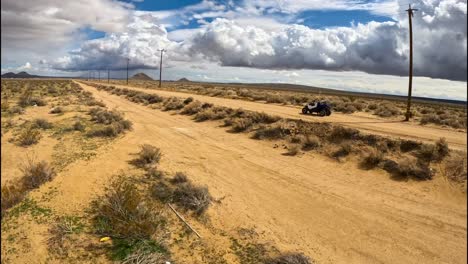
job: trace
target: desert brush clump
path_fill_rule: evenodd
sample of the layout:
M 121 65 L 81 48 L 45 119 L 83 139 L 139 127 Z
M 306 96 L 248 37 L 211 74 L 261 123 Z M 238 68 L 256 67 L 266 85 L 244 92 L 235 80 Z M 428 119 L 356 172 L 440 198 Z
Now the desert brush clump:
M 134 159 L 130 162 L 134 165 L 138 167 L 143 168 L 156 165 L 158 164 L 161 158 L 162 154 L 160 149 L 152 145 L 148 144 L 144 144 L 140 146 L 140 150 L 137 154 L 137 158 Z
M 162 106 L 163 111 L 175 110 L 179 110 L 183 108 L 184 108 L 185 105 L 183 101 L 176 97 L 170 97 L 165 99 L 164 99 L 162 103 L 163 107 Z
M 41 118 L 37 118 L 32 121 L 32 125 L 34 128 L 45 129 L 49 129 L 53 127 L 52 123 L 51 123 L 45 119 Z
M 56 175 L 54 168 L 49 165 L 46 161 L 36 162 L 33 156 L 27 156 L 25 161 L 20 169 L 23 174 L 21 178 L 15 179 L 17 180 L 7 182 L 2 186 L 1 191 L 1 214 L 3 218 L 8 209 L 14 206 L 22 201 L 26 196 L 28 192 L 34 189 L 38 188 L 43 184 L 52 180 Z
M 91 137 L 115 137 L 123 132 L 132 128 L 132 122 L 123 118 L 123 115 L 116 111 L 110 111 L 96 107 L 89 110 L 88 114 L 91 116 L 91 121 L 99 125 L 87 132 L 87 135 Z
M 433 178 L 433 174 L 428 164 L 428 163 L 422 161 L 413 157 L 403 157 L 397 164 L 397 165 L 393 167 L 393 171 L 388 171 L 392 173 L 395 178 L 400 179 L 407 179 L 411 178 L 417 180 L 430 180 Z
M 194 184 L 187 180 L 185 183 L 178 184 L 173 193 L 172 201 L 179 206 L 187 210 L 193 211 L 196 215 L 200 215 L 204 213 L 208 208 L 213 200 L 209 192 L 207 187 L 203 186 L 199 186 Z
M 464 183 L 466 188 L 467 176 L 467 157 L 466 152 L 462 153 L 451 153 L 451 155 L 446 158 L 442 168 L 443 174 L 446 177 L 450 180 L 457 183 Z
M 41 134 L 39 130 L 30 125 L 27 125 L 26 127 L 21 130 L 17 137 L 17 141 L 20 146 L 29 146 L 38 143 L 41 137 Z
M 112 181 L 110 185 L 105 189 L 105 194 L 92 202 L 91 211 L 94 230 L 97 235 L 106 236 L 113 238 L 111 253 L 112 260 L 124 260 L 142 249 L 147 253 L 160 253 L 167 256 L 168 252 L 165 245 L 159 242 L 164 235 L 165 231 L 165 226 L 167 221 L 163 215 L 159 212 L 149 203 L 145 202 L 145 198 L 141 195 L 137 185 L 130 179 L 124 175 L 120 175 Z
M 338 147 L 335 151 L 331 152 L 331 157 L 338 159 L 348 156 L 352 151 L 353 148 L 352 147 L 351 143 L 347 142 L 341 142 Z
M 176 173 L 172 179 L 170 181 L 171 183 L 176 184 L 184 183 L 189 181 L 189 180 L 186 174 L 182 172 L 176 172 Z
M 27 158 L 27 161 L 23 165 L 21 169 L 23 174 L 22 181 L 22 186 L 29 190 L 35 189 L 46 182 L 51 181 L 56 175 L 55 170 L 45 161 L 35 162 L 33 158 Z
M 368 153 L 362 160 L 360 164 L 361 167 L 365 169 L 372 169 L 376 167 L 383 161 L 384 157 L 384 156 L 381 150 L 377 149 L 372 149 L 372 150 L 368 152 Z
M 314 261 L 309 258 L 302 253 L 297 253 L 293 252 L 295 253 L 285 253 L 280 255 L 273 258 L 270 258 L 265 261 L 265 264 L 314 264 Z

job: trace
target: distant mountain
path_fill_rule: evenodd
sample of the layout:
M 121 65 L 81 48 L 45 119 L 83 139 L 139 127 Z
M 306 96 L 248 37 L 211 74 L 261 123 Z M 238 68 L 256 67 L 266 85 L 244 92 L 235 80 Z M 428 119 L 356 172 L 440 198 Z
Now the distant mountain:
M 134 75 L 130 78 L 132 79 L 137 80 L 153 80 L 153 79 L 144 73 L 138 73 Z
M 177 81 L 182 82 L 189 82 L 191 81 L 186 78 L 182 78 Z
M 16 74 L 12 72 L 9 72 L 1 75 L 1 78 L 38 78 L 42 76 L 35 75 L 31 75 L 26 72 L 23 71 Z

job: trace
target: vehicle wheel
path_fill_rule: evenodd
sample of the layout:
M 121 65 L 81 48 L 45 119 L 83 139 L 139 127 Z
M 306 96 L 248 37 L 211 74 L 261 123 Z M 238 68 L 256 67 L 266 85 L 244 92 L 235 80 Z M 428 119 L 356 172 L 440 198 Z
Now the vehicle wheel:
M 302 110 L 303 115 L 304 114 L 307 114 L 308 112 L 308 110 L 305 106 Z
M 319 113 L 320 116 L 325 116 L 326 114 L 326 110 L 321 110 Z
M 330 116 L 331 115 L 331 111 L 329 110 L 326 111 L 326 116 Z

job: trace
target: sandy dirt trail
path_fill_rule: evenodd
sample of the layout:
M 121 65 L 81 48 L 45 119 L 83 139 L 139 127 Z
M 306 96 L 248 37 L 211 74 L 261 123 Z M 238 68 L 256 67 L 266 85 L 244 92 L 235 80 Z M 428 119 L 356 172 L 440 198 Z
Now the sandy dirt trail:
M 375 134 L 419 140 L 426 142 L 433 142 L 444 136 L 452 148 L 462 150 L 466 150 L 467 146 L 467 136 L 466 132 L 460 132 L 450 129 L 423 126 L 413 123 L 384 119 L 373 116 L 364 116 L 344 114 L 334 112 L 331 116 L 324 118 L 316 116 L 302 115 L 300 107 L 288 105 L 288 106 L 273 104 L 268 104 L 257 102 L 252 102 L 241 100 L 223 98 L 177 92 L 140 88 L 131 86 L 111 84 L 117 87 L 126 88 L 158 94 L 166 97 L 173 96 L 185 98 L 191 96 L 195 99 L 217 105 L 235 108 L 241 108 L 254 111 L 262 111 L 270 114 L 293 119 L 301 119 L 316 122 L 326 122 L 333 123 L 355 128 Z
M 207 185 L 215 198 L 225 197 L 220 204 L 215 205 L 208 211 L 214 227 L 230 232 L 240 227 L 253 227 L 265 238 L 270 239 L 283 250 L 295 250 L 304 252 L 321 263 L 466 263 L 467 229 L 466 195 L 447 189 L 442 181 L 420 182 L 400 182 L 391 180 L 387 174 L 381 171 L 362 171 L 352 162 L 342 164 L 322 156 L 309 153 L 298 157 L 281 155 L 284 150 L 272 148 L 272 142 L 252 140 L 245 135 L 228 133 L 215 122 L 195 123 L 188 117 L 152 109 L 128 101 L 124 98 L 110 94 L 82 84 L 84 89 L 92 92 L 96 98 L 104 101 L 109 108 L 114 108 L 124 112 L 126 117 L 134 122 L 134 130 L 114 144 L 112 148 L 84 166 L 81 161 L 70 168 L 70 180 L 63 176 L 62 191 L 69 199 L 65 202 L 60 196 L 55 199 L 56 207 L 70 208 L 85 202 L 96 187 L 95 181 L 102 182 L 130 159 L 129 152 L 136 152 L 139 144 L 148 143 L 160 147 L 164 154 L 161 165 L 162 169 L 173 172 L 184 171 L 196 182 Z

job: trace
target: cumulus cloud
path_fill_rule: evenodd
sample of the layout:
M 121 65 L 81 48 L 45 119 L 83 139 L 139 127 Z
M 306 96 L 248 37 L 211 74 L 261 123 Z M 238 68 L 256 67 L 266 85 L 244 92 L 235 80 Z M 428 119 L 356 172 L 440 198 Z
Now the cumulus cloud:
M 38 58 L 39 56 L 50 55 L 54 55 L 73 45 L 73 41 L 78 37 L 81 29 L 88 27 L 94 30 L 108 32 L 117 32 L 125 30 L 132 5 L 114 0 L 91 0 L 73 1 L 51 0 L 37 0 L 33 1 L 23 0 L 2 0 L 1 11 L 1 25 L 2 30 L 1 39 L 2 45 L 2 62 L 5 61 L 3 57 L 9 57 L 18 60 L 25 60 L 32 57 Z
M 25 64 L 17 68 L 18 71 L 22 71 L 27 70 L 32 68 L 32 64 L 31 66 L 30 62 L 26 62 Z
M 125 32 L 121 33 L 112 33 L 103 38 L 86 41 L 78 50 L 71 51 L 69 55 L 60 58 L 51 63 L 54 69 L 76 71 L 106 69 L 116 70 L 125 69 L 127 64 L 127 58 L 130 59 L 129 68 L 134 69 L 156 68 L 159 67 L 159 50 L 164 49 L 169 50 L 167 59 L 169 62 L 178 61 L 185 61 L 184 52 L 179 53 L 173 52 L 178 50 L 178 43 L 168 40 L 168 34 L 164 26 L 158 24 L 159 19 L 150 12 L 136 11 Z
M 398 22 L 371 22 L 354 26 L 319 30 L 300 25 L 290 25 L 278 31 L 269 32 L 255 26 L 242 26 L 231 20 L 217 19 L 191 38 L 190 49 L 192 53 L 198 53 L 212 61 L 218 61 L 224 66 L 240 66 L 264 68 L 322 69 L 340 71 L 354 70 L 377 74 L 407 75 L 408 55 L 408 32 L 406 16 L 401 15 Z M 414 75 L 467 81 L 466 50 L 466 1 L 456 0 L 436 0 L 431 2 L 421 2 L 417 5 L 421 10 L 414 20 L 415 58 Z M 400 13 L 404 13 L 404 7 L 401 7 Z
M 268 17 L 253 18 L 249 17 L 218 18 L 198 29 L 180 30 L 168 32 L 162 23 L 172 15 L 168 14 L 161 19 L 161 12 L 133 12 L 132 19 L 123 33 L 110 33 L 103 38 L 87 41 L 78 49 L 52 63 L 53 67 L 60 70 L 114 69 L 123 69 L 126 64 L 125 58 L 130 57 L 132 68 L 157 68 L 159 63 L 159 49 L 164 48 L 169 50 L 166 61 L 173 65 L 195 60 L 218 63 L 223 66 L 236 66 L 269 69 L 315 69 L 337 71 L 362 71 L 367 73 L 405 76 L 408 70 L 408 23 L 404 9 L 407 8 L 402 1 L 398 4 L 390 2 L 371 2 L 366 4 L 375 6 L 381 3 L 394 8 L 398 7 L 396 21 L 388 22 L 372 22 L 343 27 L 316 29 L 301 25 L 280 23 Z M 441 0 L 425 1 L 421 0 L 414 4 L 419 10 L 414 17 L 414 74 L 419 76 L 467 81 L 466 49 L 467 51 L 466 0 Z M 245 5 L 237 8 L 241 14 L 264 12 L 277 9 L 283 12 L 314 8 L 313 1 L 253 1 L 254 5 Z M 215 4 L 210 1 L 204 1 L 197 5 L 185 8 L 185 12 L 189 12 L 209 8 L 216 14 L 233 12 L 225 6 Z M 333 2 L 337 9 L 345 2 Z M 211 13 L 206 12 L 199 17 L 209 17 Z

